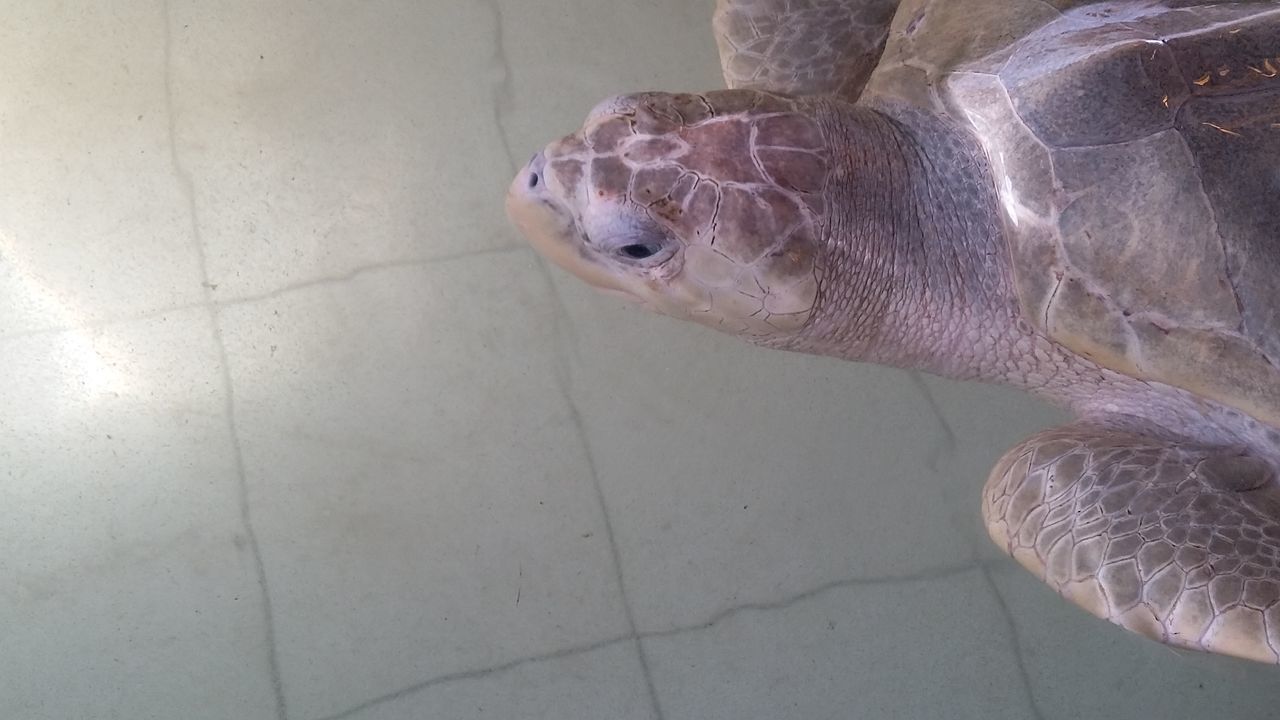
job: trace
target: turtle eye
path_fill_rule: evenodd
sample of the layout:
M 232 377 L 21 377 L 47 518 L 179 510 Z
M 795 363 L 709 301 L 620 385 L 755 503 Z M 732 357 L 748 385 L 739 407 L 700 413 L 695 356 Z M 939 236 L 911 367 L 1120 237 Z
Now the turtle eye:
M 624 262 L 642 261 L 642 265 L 647 266 L 655 264 L 665 260 L 670 256 L 668 241 L 663 236 L 646 234 L 642 237 L 631 237 L 614 247 L 613 254 Z
M 661 248 L 655 243 L 635 243 L 625 245 L 619 248 L 619 252 L 633 259 L 647 259 L 658 253 Z
M 611 258 L 618 263 L 639 268 L 649 268 L 661 264 L 673 256 L 677 247 L 675 240 L 659 229 L 639 222 L 625 228 L 617 228 L 602 239 L 597 246 L 602 254 Z

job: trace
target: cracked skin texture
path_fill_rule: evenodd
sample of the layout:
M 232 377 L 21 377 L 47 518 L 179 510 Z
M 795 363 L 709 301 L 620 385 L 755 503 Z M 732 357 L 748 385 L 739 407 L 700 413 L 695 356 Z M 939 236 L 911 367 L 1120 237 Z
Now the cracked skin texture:
M 589 283 L 654 310 L 732 333 L 766 347 L 835 356 L 1020 387 L 1076 411 L 1077 422 L 1035 435 L 1004 454 L 988 480 L 981 506 L 992 540 L 1067 599 L 1119 626 L 1172 645 L 1280 664 L 1280 201 L 1280 7 L 1252 2 L 1008 0 L 719 0 L 714 23 L 728 91 L 687 94 L 643 93 L 607 99 L 591 112 L 581 130 L 547 146 L 514 180 L 508 199 L 509 215 L 539 251 Z

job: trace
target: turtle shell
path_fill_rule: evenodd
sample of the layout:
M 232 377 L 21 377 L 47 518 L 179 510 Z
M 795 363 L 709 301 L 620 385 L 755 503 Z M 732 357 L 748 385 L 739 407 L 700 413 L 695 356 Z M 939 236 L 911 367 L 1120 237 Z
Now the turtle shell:
M 1280 10 L 1274 3 L 1060 2 L 1041 0 L 907 0 L 896 16 L 882 63 L 868 84 L 867 97 L 901 99 L 947 115 L 973 133 L 988 153 L 1010 243 L 1015 291 L 1028 319 L 1050 338 L 1099 364 L 1134 377 L 1177 386 L 1248 412 L 1260 420 L 1280 426 Z

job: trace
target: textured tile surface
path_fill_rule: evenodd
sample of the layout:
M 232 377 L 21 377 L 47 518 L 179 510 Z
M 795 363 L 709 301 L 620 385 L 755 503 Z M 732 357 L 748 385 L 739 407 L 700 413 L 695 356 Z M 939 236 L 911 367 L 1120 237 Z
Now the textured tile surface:
M 433 717 L 437 715 L 455 720 L 488 720 L 494 718 L 528 718 L 532 720 L 559 720 L 563 718 L 605 718 L 621 720 L 654 720 L 656 716 L 642 677 L 638 658 L 631 639 L 596 649 L 497 668 L 487 672 L 444 678 L 435 683 L 380 698 L 342 713 L 340 717 L 355 720 L 400 720 L 404 718 Z
M 930 457 L 950 451 L 948 438 L 924 395 L 900 372 L 748 349 L 699 329 L 634 322 L 640 314 L 629 309 L 582 319 L 575 389 L 589 417 L 610 420 L 587 426 L 620 544 L 622 564 L 640 630 L 648 632 L 698 624 L 722 609 L 746 602 L 773 602 L 801 590 L 850 577 L 910 574 L 972 561 L 975 551 L 962 526 L 974 517 L 954 518 L 957 497 L 972 511 L 974 503 L 948 490 L 952 479 L 930 468 Z M 631 323 L 654 329 L 654 334 L 611 330 Z M 673 356 L 671 346 L 689 349 Z
M 1016 569 L 987 542 L 979 520 L 979 491 L 991 464 L 1015 440 L 1062 419 L 1056 411 L 1002 390 L 747 348 L 728 338 L 619 306 L 544 266 L 508 229 L 500 206 L 512 166 L 613 92 L 718 86 L 709 1 L 552 0 L 283 2 L 121 0 L 104 9 L 89 3 L 15 3 L 0 33 L 10 65 L 0 77 L 0 535 L 0 717 L 22 720 L 108 717 L 273 720 L 459 718 L 1267 717 L 1280 701 L 1275 669 L 1167 651 L 1085 617 Z
M 609 544 L 587 460 L 570 411 L 555 382 L 557 361 L 546 282 L 531 267 L 531 252 L 522 250 L 426 265 L 373 271 L 342 283 L 321 285 L 226 309 L 221 313 L 251 494 L 273 594 L 282 675 L 300 718 L 329 714 L 358 699 L 437 677 L 628 634 Z
M 646 641 L 666 718 L 673 720 L 752 718 L 910 718 L 933 717 L 1018 720 L 1034 716 L 1029 697 L 1020 683 L 1007 626 L 991 600 L 990 587 L 974 569 L 927 580 L 837 587 L 769 611 L 745 610 L 702 630 Z
M 262 600 L 240 510 L 238 476 L 225 413 L 225 398 L 209 313 L 197 309 L 101 327 L 4 341 L 0 346 L 8 377 L 0 386 L 0 530 L 0 626 L 4 626 L 5 651 L 0 657 L 0 716 L 11 718 L 129 717 L 270 718 L 274 714 Z
M 173 174 L 165 69 L 166 36 L 161 4 L 137 2 L 112 3 L 6 3 L 6 21 L 0 29 L 8 69 L 0 80 L 0 140 L 3 154 L 0 193 L 0 337 L 31 330 L 75 327 L 199 301 L 204 294 L 186 202 Z
M 497 18 L 484 3 L 430 2 L 308 2 L 288 0 L 268 3 L 175 3 L 169 14 L 176 139 L 185 172 L 190 173 L 216 299 L 235 299 L 342 273 L 367 264 L 432 258 L 514 243 L 499 207 L 511 171 L 494 118 L 489 77 L 495 70 Z

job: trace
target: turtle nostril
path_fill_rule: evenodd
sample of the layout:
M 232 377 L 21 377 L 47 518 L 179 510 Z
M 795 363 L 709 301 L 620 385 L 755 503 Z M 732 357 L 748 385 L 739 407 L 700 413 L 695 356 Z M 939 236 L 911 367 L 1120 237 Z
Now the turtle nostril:
M 532 189 L 536 188 L 542 183 L 542 176 L 546 163 L 544 152 L 539 152 L 532 157 L 528 165 L 528 171 L 527 188 Z

